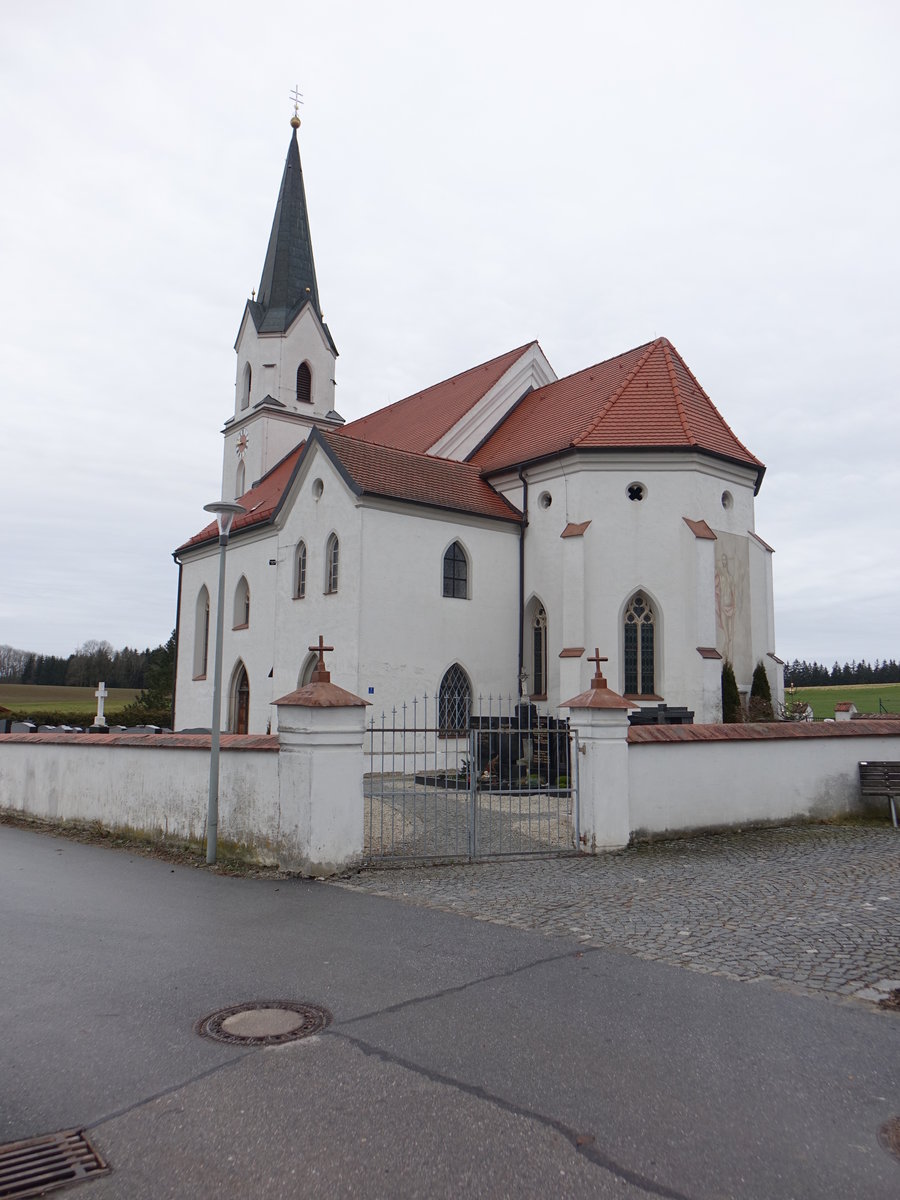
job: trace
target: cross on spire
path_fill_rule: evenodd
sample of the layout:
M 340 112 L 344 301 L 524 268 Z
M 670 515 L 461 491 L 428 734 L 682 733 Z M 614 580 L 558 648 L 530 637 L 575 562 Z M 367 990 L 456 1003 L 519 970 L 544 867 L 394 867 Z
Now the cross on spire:
M 318 653 L 318 660 L 316 668 L 312 676 L 311 682 L 316 683 L 326 683 L 330 682 L 330 674 L 326 669 L 324 659 L 324 652 L 334 652 L 334 646 L 325 646 L 323 636 L 320 633 L 317 644 L 309 646 L 308 649 L 313 652 Z
M 302 95 L 299 91 L 299 85 L 295 85 L 295 87 L 290 95 L 290 99 L 294 102 L 294 113 L 290 123 L 294 129 L 300 127 L 299 110 L 299 105 L 303 103 L 303 99 Z

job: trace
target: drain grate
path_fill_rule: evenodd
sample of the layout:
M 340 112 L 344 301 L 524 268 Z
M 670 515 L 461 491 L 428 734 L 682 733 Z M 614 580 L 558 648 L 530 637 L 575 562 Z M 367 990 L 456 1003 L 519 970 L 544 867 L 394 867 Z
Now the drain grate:
M 81 1129 L 75 1129 L 0 1146 L 0 1200 L 22 1200 L 96 1176 L 108 1173 L 109 1167 L 93 1147 Z
M 288 1001 L 257 1000 L 219 1010 L 203 1018 L 196 1024 L 195 1029 L 200 1036 L 231 1044 L 264 1046 L 277 1045 L 311 1036 L 326 1027 L 332 1020 L 331 1012 L 318 1005 Z

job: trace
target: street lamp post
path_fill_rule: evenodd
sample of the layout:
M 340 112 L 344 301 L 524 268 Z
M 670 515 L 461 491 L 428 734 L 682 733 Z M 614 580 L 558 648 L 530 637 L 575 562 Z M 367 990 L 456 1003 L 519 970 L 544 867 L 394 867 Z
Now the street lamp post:
M 215 864 L 217 855 L 218 798 L 221 701 L 225 582 L 225 557 L 229 534 L 234 518 L 247 510 L 243 506 L 235 502 L 222 501 L 204 505 L 204 511 L 215 514 L 219 533 L 219 562 L 218 595 L 216 614 L 216 633 L 214 657 L 214 687 L 211 726 L 211 750 L 209 778 L 207 829 L 207 864 Z

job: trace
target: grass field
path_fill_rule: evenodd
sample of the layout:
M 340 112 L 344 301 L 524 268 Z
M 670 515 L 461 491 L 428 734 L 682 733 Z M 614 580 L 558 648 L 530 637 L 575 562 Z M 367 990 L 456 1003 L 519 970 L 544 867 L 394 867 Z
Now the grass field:
M 821 687 L 796 688 L 793 697 L 795 701 L 804 701 L 812 707 L 816 719 L 833 718 L 835 704 L 846 701 L 853 703 L 860 713 L 879 713 L 879 698 L 885 710 L 896 713 L 900 716 L 900 683 L 884 684 L 837 685 Z M 790 704 L 791 698 L 790 691 L 786 689 L 785 701 Z
M 28 711 L 41 712 L 56 711 L 89 716 L 97 712 L 97 701 L 94 695 L 97 687 L 44 686 L 0 683 L 0 706 L 16 712 Z M 111 688 L 105 702 L 105 710 L 110 711 L 119 710 L 132 702 L 140 693 L 139 689 Z

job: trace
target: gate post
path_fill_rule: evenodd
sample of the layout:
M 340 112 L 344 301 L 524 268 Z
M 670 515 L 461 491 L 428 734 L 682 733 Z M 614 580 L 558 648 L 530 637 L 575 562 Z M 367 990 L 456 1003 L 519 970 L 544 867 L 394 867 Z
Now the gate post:
M 560 705 L 571 710 L 570 725 L 578 735 L 579 751 L 578 775 L 581 849 L 589 853 L 626 846 L 630 838 L 628 755 L 628 712 L 635 706 L 610 689 L 600 671 L 600 663 L 606 661 L 596 650 L 594 657 L 587 659 L 596 663 L 596 671 L 589 690 Z
M 273 702 L 278 710 L 279 759 L 279 796 L 282 828 L 296 848 L 295 861 L 285 864 L 307 875 L 323 876 L 336 874 L 362 856 L 364 825 L 363 773 L 363 747 L 366 701 L 331 683 L 323 658 L 322 637 L 312 650 L 319 650 L 319 663 L 311 683 Z

